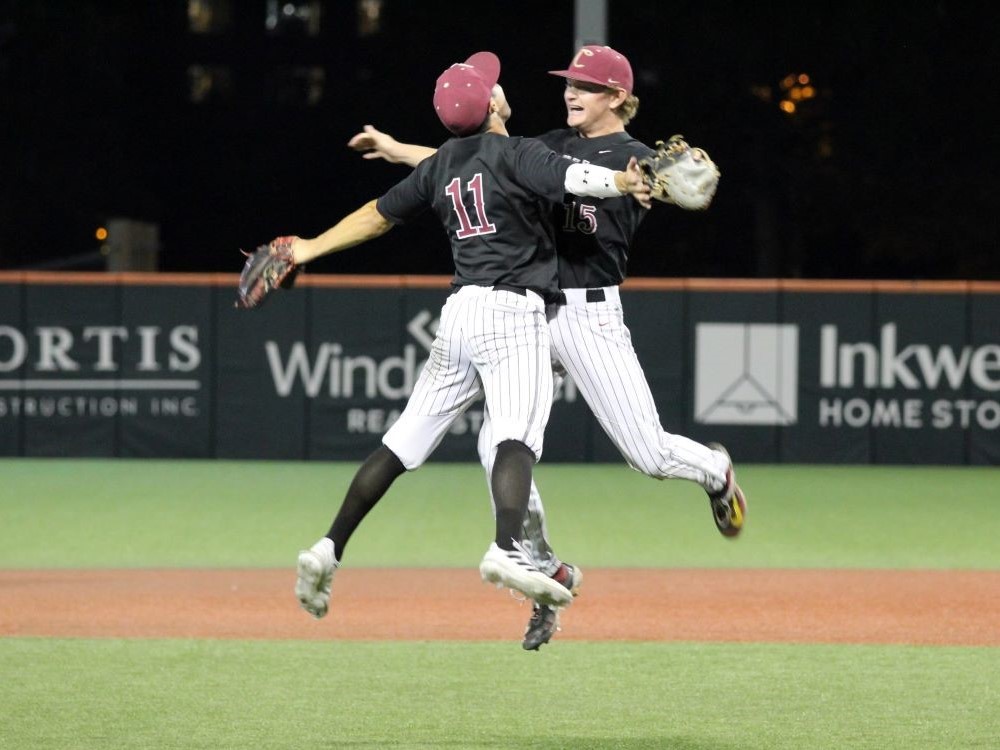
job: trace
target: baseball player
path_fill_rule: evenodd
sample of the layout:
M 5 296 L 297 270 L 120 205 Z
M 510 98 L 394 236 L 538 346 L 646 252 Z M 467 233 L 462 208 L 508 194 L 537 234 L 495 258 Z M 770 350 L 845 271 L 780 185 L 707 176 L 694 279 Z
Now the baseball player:
M 548 310 L 553 365 L 558 375 L 567 374 L 573 379 L 598 421 L 632 468 L 656 479 L 677 478 L 694 481 L 706 490 L 717 529 L 728 538 L 739 534 L 745 521 L 746 497 L 735 481 L 732 460 L 720 444 L 705 445 L 665 431 L 623 318 L 618 285 L 624 280 L 629 247 L 645 212 L 636 202 L 614 198 L 588 199 L 570 196 L 549 217 L 556 232 L 560 294 Z M 568 126 L 539 136 L 541 142 L 579 162 L 614 167 L 651 154 L 651 150 L 628 134 L 625 127 L 638 110 L 630 63 L 622 54 L 607 46 L 587 45 L 577 51 L 567 69 L 549 72 L 567 80 L 564 92 Z M 583 578 L 579 567 L 561 562 L 548 542 L 544 511 L 538 489 L 532 482 L 523 545 L 539 569 L 575 592 Z M 366 151 L 365 157 L 416 165 L 434 151 L 430 148 L 400 143 L 369 125 L 348 143 L 353 149 Z M 558 627 L 558 609 L 536 602 L 524 637 L 523 648 L 533 650 L 548 642 Z M 478 448 L 487 471 L 495 462 L 492 415 L 487 412 Z
M 509 138 L 504 124 L 511 111 L 498 81 L 500 64 L 494 53 L 481 52 L 447 69 L 437 80 L 433 102 L 441 122 L 455 136 L 382 197 L 368 203 L 314 239 L 291 238 L 288 243 L 294 266 L 366 241 L 430 208 L 438 215 L 450 238 L 455 266 L 454 290 L 444 305 L 430 356 L 401 415 L 384 436 L 381 445 L 359 468 L 328 534 L 298 556 L 296 593 L 302 607 L 318 619 L 328 611 L 332 579 L 352 532 L 398 476 L 423 464 L 457 417 L 482 393 L 492 416 L 490 487 L 496 510 L 495 538 L 480 562 L 482 579 L 511 588 L 550 608 L 570 604 L 573 594 L 535 566 L 520 542 L 534 463 L 540 456 L 553 390 L 545 303 L 557 291 L 555 251 L 540 198 L 556 204 L 567 193 L 605 198 L 629 193 L 649 206 L 649 191 L 634 159 L 621 171 L 570 162 L 533 139 Z

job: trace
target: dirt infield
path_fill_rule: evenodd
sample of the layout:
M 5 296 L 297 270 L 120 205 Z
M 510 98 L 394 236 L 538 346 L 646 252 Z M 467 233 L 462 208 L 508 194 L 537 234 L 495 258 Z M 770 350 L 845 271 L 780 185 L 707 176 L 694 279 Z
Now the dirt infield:
M 293 570 L 194 570 L 0 571 L 0 636 L 153 637 L 334 640 L 342 639 L 519 640 L 530 610 L 506 593 L 480 583 L 476 570 L 434 569 L 345 569 L 337 573 L 330 616 L 318 622 L 300 610 L 293 596 Z M 744 641 L 822 643 L 938 644 L 1000 646 L 1000 571 L 964 571 L 603 569 L 587 571 L 582 596 L 563 613 L 561 638 L 569 640 L 702 641 Z

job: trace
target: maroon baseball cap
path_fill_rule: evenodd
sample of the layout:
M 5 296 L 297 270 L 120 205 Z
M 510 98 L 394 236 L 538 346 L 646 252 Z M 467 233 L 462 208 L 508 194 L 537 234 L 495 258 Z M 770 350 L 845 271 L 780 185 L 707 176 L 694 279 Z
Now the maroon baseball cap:
M 586 45 L 579 49 L 566 70 L 548 71 L 553 75 L 592 83 L 611 88 L 623 89 L 627 94 L 632 94 L 633 76 L 631 65 L 626 57 L 608 46 Z
M 453 134 L 462 136 L 477 132 L 489 113 L 489 105 L 492 95 L 492 89 L 498 81 L 500 70 L 500 61 L 493 52 L 483 51 L 470 56 L 465 63 L 456 63 L 443 72 L 437 79 L 433 100 L 434 107 L 442 123 Z

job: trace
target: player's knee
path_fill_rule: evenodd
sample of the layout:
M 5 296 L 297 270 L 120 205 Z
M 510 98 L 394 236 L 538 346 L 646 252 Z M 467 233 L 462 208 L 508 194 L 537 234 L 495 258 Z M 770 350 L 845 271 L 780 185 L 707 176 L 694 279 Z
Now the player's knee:
M 663 479 L 669 476 L 669 470 L 666 462 L 659 462 L 651 458 L 637 457 L 623 453 L 623 456 L 630 468 L 649 477 L 656 479 Z
M 497 445 L 497 460 L 513 458 L 525 454 L 530 457 L 532 461 L 536 460 L 534 452 L 527 444 L 519 440 L 509 439 L 501 442 Z
M 392 450 L 383 444 L 370 455 L 368 459 L 370 461 L 375 460 L 397 476 L 409 470 L 401 458 Z

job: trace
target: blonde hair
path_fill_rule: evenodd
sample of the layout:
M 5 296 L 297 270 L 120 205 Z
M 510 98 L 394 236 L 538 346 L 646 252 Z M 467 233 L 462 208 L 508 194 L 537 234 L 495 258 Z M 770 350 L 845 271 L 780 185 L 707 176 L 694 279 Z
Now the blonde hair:
M 636 116 L 639 106 L 639 98 L 633 94 L 629 94 L 623 103 L 613 111 L 621 119 L 624 125 L 628 125 L 631 120 Z

